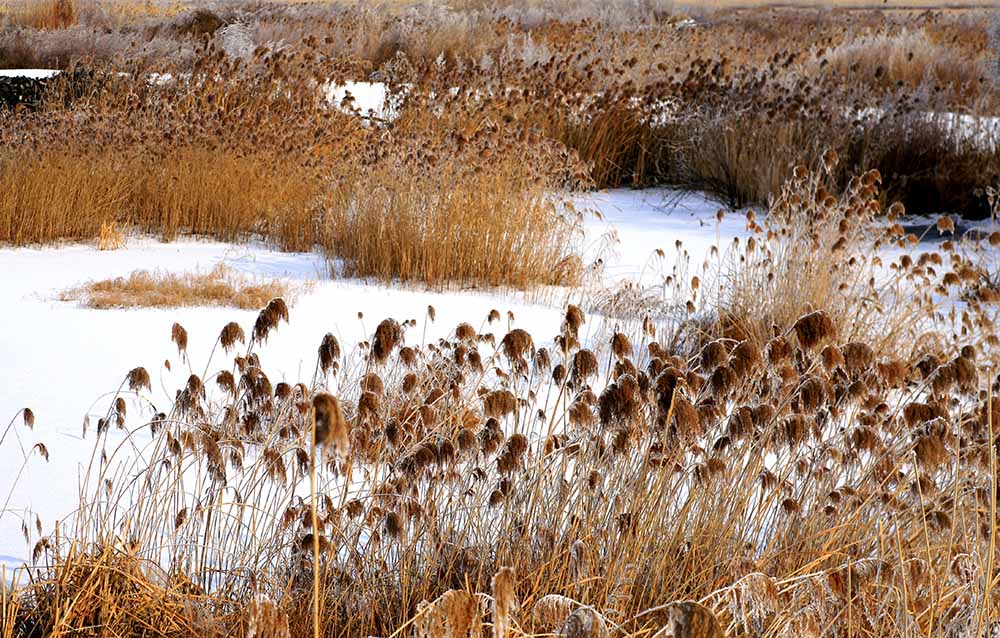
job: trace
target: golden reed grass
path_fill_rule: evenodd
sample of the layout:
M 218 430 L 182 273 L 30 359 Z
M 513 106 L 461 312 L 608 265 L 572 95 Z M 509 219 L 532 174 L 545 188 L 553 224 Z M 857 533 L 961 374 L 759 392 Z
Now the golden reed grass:
M 996 302 L 982 299 L 973 238 L 922 253 L 889 216 L 878 214 L 878 176 L 867 172 L 843 195 L 818 196 L 825 174 L 801 168 L 751 236 L 762 246 L 724 263 L 726 277 L 753 285 L 763 303 L 742 305 L 734 292 L 716 311 L 675 324 L 669 313 L 643 323 L 591 313 L 585 305 L 570 306 L 548 334 L 502 323 L 499 310 L 427 344 L 414 340 L 415 322 L 384 318 L 366 340 L 345 348 L 328 334 L 318 346 L 315 368 L 302 379 L 272 383 L 257 348 L 282 321 L 296 322 L 282 299 L 268 301 L 251 329 L 227 323 L 204 378 L 191 374 L 168 410 L 151 417 L 132 413 L 117 393 L 92 436 L 99 465 L 77 515 L 51 534 L 25 529 L 35 554 L 36 576 L 3 599 L 12 634 L 64 632 L 161 636 L 275 631 L 274 635 L 389 636 L 409 633 L 437 638 L 552 634 L 593 638 L 612 636 L 890 636 L 976 633 L 997 619 L 1000 601 L 986 585 L 997 526 L 992 480 L 996 466 L 992 432 L 998 419 Z M 803 227 L 821 244 L 839 244 L 812 307 L 788 308 L 765 295 L 763 262 L 791 278 Z M 852 261 L 871 254 L 877 237 L 902 249 L 884 273 L 913 293 L 898 297 L 839 286 L 859 276 Z M 104 444 L 113 423 L 144 433 L 142 459 L 120 457 Z M 882 339 L 883 323 L 913 319 L 912 305 L 930 322 L 897 339 Z M 121 393 L 148 393 L 150 372 L 135 368 L 123 378 Z M 176 324 L 171 335 L 179 349 L 187 348 L 188 331 Z M 881 320 L 854 321 L 870 315 L 873 295 L 882 301 Z M 959 298 L 970 299 L 963 318 L 946 316 Z
M 78 13 L 76 0 L 36 0 L 29 2 L 9 2 L 4 5 L 0 5 L 0 15 L 6 14 L 14 25 L 36 29 L 51 30 L 64 28 L 74 25 L 77 21 Z

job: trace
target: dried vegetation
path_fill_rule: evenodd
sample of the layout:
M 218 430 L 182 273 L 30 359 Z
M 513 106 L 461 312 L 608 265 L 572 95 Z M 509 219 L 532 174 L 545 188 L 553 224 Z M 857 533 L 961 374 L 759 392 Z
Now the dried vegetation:
M 384 319 L 362 344 L 342 344 L 330 334 L 318 346 L 315 369 L 298 382 L 272 382 L 256 349 L 281 322 L 295 321 L 282 299 L 268 301 L 252 327 L 224 326 L 204 376 L 191 375 L 165 413 L 144 406 L 151 375 L 132 369 L 93 432 L 94 458 L 78 513 L 53 533 L 24 529 L 34 555 L 31 580 L 4 596 L 5 631 L 11 636 L 73 632 L 82 635 L 314 635 L 452 637 L 550 635 L 597 638 L 616 636 L 830 636 L 977 635 L 998 617 L 1000 602 L 989 578 L 995 558 L 998 389 L 997 293 L 983 270 L 991 235 L 957 238 L 928 253 L 894 221 L 900 206 L 881 211 L 878 174 L 860 175 L 841 196 L 824 193 L 837 162 L 830 154 L 817 172 L 799 169 L 748 238 L 722 252 L 719 274 L 729 287 L 705 310 L 710 285 L 677 287 L 672 311 L 610 320 L 572 305 L 552 334 L 531 334 L 497 312 L 428 344 L 415 339 L 416 320 Z M 782 278 L 823 279 L 795 306 L 787 305 Z M 799 245 L 806 241 L 823 260 L 822 273 L 802 270 Z M 108 437 L 123 427 L 142 455 L 127 454 Z M 171 339 L 187 355 L 188 333 L 176 324 Z M 770 287 L 777 291 L 750 306 L 744 296 Z
M 221 264 L 208 272 L 179 274 L 143 271 L 134 271 L 127 276 L 89 282 L 61 293 L 60 299 L 66 301 L 78 301 L 84 307 L 99 309 L 144 307 L 159 308 L 173 308 L 189 306 L 226 306 L 249 310 L 262 308 L 271 299 L 277 297 L 290 298 L 295 291 L 286 283 L 278 280 L 260 281 L 249 278 Z
M 767 214 L 746 213 L 747 237 L 715 249 L 703 270 L 680 260 L 654 303 L 630 303 L 622 291 L 604 291 L 568 308 L 561 323 L 534 335 L 497 311 L 428 343 L 410 318 L 385 318 L 360 344 L 324 337 L 305 376 L 273 383 L 257 349 L 280 323 L 295 320 L 281 297 L 265 302 L 253 326 L 225 325 L 201 375 L 192 373 L 164 412 L 150 406 L 150 372 L 130 370 L 87 437 L 95 446 L 76 514 L 54 530 L 22 528 L 34 560 L 17 588 L 0 590 L 0 638 L 46 635 L 520 637 L 627 638 L 983 636 L 1000 618 L 996 573 L 998 411 L 1000 390 L 995 232 L 958 235 L 951 217 L 936 223 L 948 240 L 928 246 L 899 222 L 908 202 L 987 215 L 996 212 L 996 139 L 958 135 L 943 111 L 996 115 L 995 98 L 978 77 L 987 24 L 977 14 L 901 16 L 869 12 L 811 13 L 721 12 L 693 25 L 651 8 L 630 28 L 609 16 L 563 21 L 545 4 L 377 9 L 332 5 L 232 5 L 218 20 L 186 13 L 142 31 L 173 78 L 149 77 L 149 53 L 123 48 L 54 83 L 44 107 L 0 113 L 0 239 L 16 243 L 95 238 L 111 222 L 161 234 L 202 233 L 230 239 L 263 237 L 285 248 L 321 248 L 346 272 L 383 279 L 502 284 L 574 283 L 582 272 L 572 255 L 579 218 L 559 195 L 579 186 L 670 183 L 702 188 Z M 399 111 L 391 117 L 354 114 L 324 100 L 320 87 L 360 76 L 385 82 Z M 235 24 L 246 30 L 249 52 L 219 33 Z M 186 358 L 189 333 L 174 323 L 171 339 Z M 34 426 L 28 409 L 3 434 Z M 913 57 L 869 53 L 913 47 Z M 43 444 L 24 455 L 49 457 Z

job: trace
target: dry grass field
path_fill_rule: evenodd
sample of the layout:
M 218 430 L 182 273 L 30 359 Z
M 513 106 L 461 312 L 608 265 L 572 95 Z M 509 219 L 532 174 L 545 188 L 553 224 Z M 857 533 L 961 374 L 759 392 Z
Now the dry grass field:
M 275 329 L 294 330 L 297 308 L 281 282 L 246 280 L 224 269 L 188 276 L 143 272 L 88 284 L 63 296 L 93 308 L 222 304 L 259 310 L 251 329 L 229 322 L 201 353 L 180 321 L 172 324 L 170 352 L 187 380 L 166 405 L 152 401 L 156 371 L 127 369 L 91 427 L 92 461 L 81 470 L 78 508 L 51 532 L 28 517 L 20 522 L 35 565 L 28 580 L 0 579 L 0 638 L 100 636 L 704 638 L 980 638 L 1000 628 L 997 484 L 1000 446 L 1000 229 L 1000 92 L 1000 16 L 980 4 L 838 2 L 800 10 L 792 4 L 627 2 L 221 2 L 202 8 L 180 2 L 9 1 L 0 15 L 0 68 L 59 68 L 37 103 L 0 105 L 0 243 L 14 251 L 67 241 L 109 243 L 134 235 L 264 243 L 282 250 L 320 253 L 337 275 L 390 285 L 568 291 L 558 323 L 530 333 L 499 311 L 461 324 L 429 307 L 424 321 L 454 326 L 442 340 L 425 338 L 414 319 L 361 316 L 365 339 L 342 343 L 332 326 L 293 379 L 260 354 Z M 582 258 L 582 216 L 571 195 L 606 188 L 649 186 L 706 192 L 745 219 L 746 235 L 712 249 L 712 280 L 678 267 L 648 296 L 595 287 Z M 0 433 L 12 446 L 34 428 L 34 412 L 23 410 Z M 361 92 L 384 89 L 387 109 L 366 113 Z M 50 454 L 42 443 L 18 449 L 24 463 Z M 906 214 L 937 214 L 919 237 Z M 330 87 L 354 87 L 356 99 L 329 99 Z

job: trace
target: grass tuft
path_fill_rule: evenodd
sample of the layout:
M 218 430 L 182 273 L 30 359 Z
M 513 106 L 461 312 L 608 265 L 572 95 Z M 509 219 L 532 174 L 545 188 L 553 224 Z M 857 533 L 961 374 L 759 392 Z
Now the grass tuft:
M 262 282 L 250 279 L 223 265 L 219 265 L 207 273 L 188 273 L 182 274 L 141 271 L 135 271 L 125 277 L 94 281 L 65 291 L 59 296 L 62 301 L 78 301 L 84 307 L 95 309 L 134 308 L 172 308 L 196 306 L 211 306 L 232 307 L 248 310 L 263 307 L 270 299 L 287 296 L 292 291 L 288 284 L 277 280 Z

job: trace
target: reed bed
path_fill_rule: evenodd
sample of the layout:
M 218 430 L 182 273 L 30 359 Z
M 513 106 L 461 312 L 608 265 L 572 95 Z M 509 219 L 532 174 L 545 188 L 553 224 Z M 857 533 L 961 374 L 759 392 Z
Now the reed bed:
M 722 251 L 719 274 L 731 284 L 709 305 L 710 285 L 690 284 L 672 300 L 688 318 L 651 311 L 639 321 L 596 315 L 572 304 L 552 332 L 531 334 L 496 312 L 429 344 L 416 338 L 417 321 L 385 318 L 362 344 L 342 344 L 331 334 L 318 343 L 314 369 L 297 382 L 271 383 L 257 349 L 277 326 L 295 319 L 282 299 L 268 301 L 251 327 L 232 323 L 222 328 L 203 376 L 192 374 L 164 413 L 142 408 L 151 384 L 148 370 L 130 370 L 92 433 L 94 461 L 83 479 L 79 512 L 51 532 L 24 531 L 34 554 L 31 580 L 3 595 L 4 635 L 102 635 L 435 636 L 831 636 L 978 635 L 998 618 L 998 595 L 992 585 L 997 517 L 995 485 L 1000 343 L 995 333 L 998 294 L 981 268 L 990 236 L 961 238 L 921 255 L 893 220 L 899 208 L 881 213 L 878 175 L 862 174 L 843 195 L 821 194 L 837 163 L 831 154 L 816 172 L 799 168 L 746 244 Z M 820 246 L 837 235 L 816 295 L 783 307 L 785 268 L 800 268 L 801 228 Z M 850 284 L 872 272 L 863 265 L 875 236 L 900 244 L 900 254 L 866 296 Z M 884 323 L 914 318 L 914 304 L 934 331 L 883 336 Z M 187 354 L 188 333 L 176 323 L 171 336 L 180 353 Z M 757 306 L 743 303 L 747 288 L 765 296 Z M 121 430 L 129 444 L 110 444 L 109 432 Z M 29 427 L 28 411 L 10 427 Z
M 192 373 L 165 411 L 152 408 L 150 370 L 131 369 L 92 429 L 93 459 L 82 478 L 78 512 L 52 529 L 23 527 L 33 562 L 13 589 L 0 578 L 0 638 L 40 635 L 502 637 L 557 635 L 576 638 L 986 635 L 1000 620 L 996 587 L 998 372 L 996 232 L 956 236 L 927 251 L 898 221 L 904 210 L 996 215 L 996 130 L 956 131 L 953 113 L 979 118 L 999 111 L 985 69 L 986 22 L 982 15 L 902 17 L 881 13 L 722 12 L 687 16 L 651 7 L 629 24 L 605 12 L 587 18 L 559 15 L 549 5 L 363 7 L 334 5 L 229 4 L 208 12 L 123 21 L 120 34 L 83 50 L 76 39 L 100 28 L 92 15 L 65 29 L 4 31 L 0 58 L 64 62 L 70 71 L 47 87 L 43 105 L 0 111 L 0 241 L 21 244 L 104 237 L 133 228 L 171 238 L 190 233 L 324 252 L 336 273 L 395 281 L 524 287 L 580 283 L 579 218 L 564 196 L 579 188 L 658 184 L 699 188 L 762 213 L 745 212 L 749 238 L 715 248 L 703 270 L 682 259 L 654 297 L 633 289 L 580 292 L 558 326 L 530 332 L 497 311 L 427 343 L 412 319 L 384 318 L 360 344 L 324 337 L 303 377 L 272 382 L 258 347 L 294 315 L 280 296 L 266 302 L 253 325 L 224 325 L 201 375 Z M 324 88 L 360 78 L 385 84 L 394 113 L 373 115 L 325 100 Z M 872 70 L 870 61 L 897 44 L 914 50 Z M 180 357 L 188 358 L 188 333 L 178 322 L 170 333 Z M 14 417 L 5 433 L 34 425 L 27 409 Z M 955 220 L 943 216 L 936 229 L 955 234 Z M 49 455 L 43 443 L 24 457 Z
M 170 238 L 178 232 L 217 233 L 229 239 L 257 232 L 290 249 L 314 246 L 322 217 L 316 206 L 337 176 L 367 162 L 386 128 L 407 140 L 396 154 L 408 158 L 410 147 L 449 144 L 444 129 L 469 120 L 470 103 L 500 131 L 495 138 L 508 142 L 537 126 L 544 145 L 562 145 L 586 165 L 588 182 L 597 187 L 662 184 L 707 191 L 733 205 L 765 204 L 799 164 L 815 166 L 831 147 L 842 159 L 836 187 L 844 189 L 850 176 L 873 169 L 890 178 L 888 196 L 915 212 L 952 212 L 980 218 L 988 214 L 984 193 L 999 172 L 997 130 L 989 118 L 1000 114 L 990 70 L 989 17 L 984 11 L 913 16 L 871 11 L 818 13 L 772 10 L 694 14 L 653 10 L 635 16 L 634 27 L 612 21 L 558 16 L 547 5 L 487 7 L 384 6 L 378 9 L 333 3 L 317 5 L 231 3 L 172 15 L 125 18 L 113 36 L 97 16 L 63 29 L 7 29 L 0 51 L 12 64 L 97 69 L 104 85 L 96 99 L 92 83 L 74 81 L 76 94 L 60 87 L 43 113 L 5 114 L 4 193 L 55 191 L 50 196 L 8 201 L 0 220 L 0 241 L 19 243 L 90 237 L 109 216 L 137 218 L 140 226 Z M 366 128 L 320 99 L 316 87 L 361 78 L 389 84 L 401 119 Z M 511 192 L 520 192 L 524 175 L 499 165 Z M 149 84 L 148 74 L 196 77 L 197 81 Z M 385 179 L 399 169 L 419 176 L 425 167 L 416 163 L 391 170 L 386 161 Z M 94 173 L 66 168 L 82 153 Z M 447 177 L 459 189 L 464 179 L 459 171 Z M 462 102 L 446 98 L 453 90 L 470 98 Z M 107 80 L 122 71 L 130 80 Z M 58 173 L 65 185 L 47 178 Z

